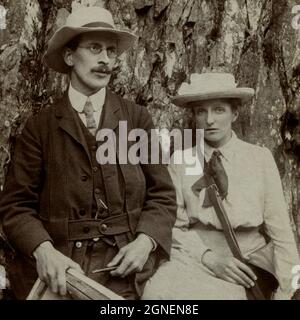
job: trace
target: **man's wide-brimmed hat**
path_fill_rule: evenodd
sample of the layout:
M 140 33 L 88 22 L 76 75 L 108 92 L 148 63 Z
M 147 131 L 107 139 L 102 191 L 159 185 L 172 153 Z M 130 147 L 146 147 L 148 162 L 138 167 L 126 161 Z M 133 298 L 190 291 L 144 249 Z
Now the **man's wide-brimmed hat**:
M 229 73 L 210 73 L 196 74 L 196 73 L 191 75 L 190 84 L 183 82 L 178 92 L 178 95 L 172 98 L 172 103 L 178 106 L 183 107 L 188 107 L 191 102 L 201 101 L 215 99 L 229 99 L 234 98 L 239 99 L 244 101 L 249 99 L 253 97 L 254 93 L 254 89 L 246 87 L 237 87 L 234 76 Z
M 70 67 L 65 64 L 62 53 L 63 48 L 75 37 L 80 34 L 90 32 L 101 32 L 109 34 L 116 37 L 118 54 L 120 54 L 132 46 L 136 38 L 134 34 L 126 30 L 116 28 L 111 13 L 106 9 L 98 7 L 85 7 L 77 10 L 70 14 L 67 19 L 65 25 L 57 30 L 49 41 L 47 50 L 44 56 L 45 63 L 51 68 L 61 73 L 68 73 Z

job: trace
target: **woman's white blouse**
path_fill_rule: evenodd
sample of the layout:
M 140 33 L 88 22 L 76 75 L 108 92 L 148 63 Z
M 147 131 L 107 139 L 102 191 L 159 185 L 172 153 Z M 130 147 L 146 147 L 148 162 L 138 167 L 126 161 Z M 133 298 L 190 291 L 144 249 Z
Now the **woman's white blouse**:
M 228 143 L 218 149 L 222 155 L 222 162 L 228 177 L 228 194 L 223 203 L 233 227 L 257 227 L 264 223 L 267 232 L 274 244 L 274 267 L 281 286 L 287 290 L 291 283 L 291 270 L 294 264 L 299 264 L 298 254 L 285 201 L 278 169 L 271 153 L 268 149 L 244 142 L 233 133 L 232 137 Z M 206 225 L 211 225 L 219 229 L 223 229 L 212 207 L 202 208 L 205 190 L 201 191 L 198 198 L 192 191 L 191 187 L 203 174 L 187 175 L 186 170 L 189 166 L 185 164 L 169 164 L 169 171 L 176 189 L 178 206 L 177 219 L 173 233 L 174 241 L 183 236 L 180 231 L 187 230 L 191 224 L 200 221 Z M 201 256 L 209 248 L 203 243 L 199 243 L 199 237 L 197 237 L 197 253 Z M 204 148 L 205 160 L 209 161 L 214 149 L 205 144 Z M 190 150 L 176 151 L 175 157 L 184 158 L 184 153 L 192 151 Z M 253 248 L 249 248 L 248 252 L 255 251 L 258 245 L 253 243 Z M 192 237 L 185 232 L 184 237 Z M 252 243 L 246 244 L 251 247 Z

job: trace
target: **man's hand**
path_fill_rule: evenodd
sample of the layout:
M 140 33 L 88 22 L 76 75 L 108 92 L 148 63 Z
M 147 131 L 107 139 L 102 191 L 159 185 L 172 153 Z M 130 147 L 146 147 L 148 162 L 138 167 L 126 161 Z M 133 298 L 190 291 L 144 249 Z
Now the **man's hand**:
M 71 268 L 75 269 L 78 271 L 83 273 L 83 272 L 79 265 L 69 258 L 64 255 L 54 248 L 51 242 L 47 241 L 40 244 L 35 250 L 33 254 L 36 260 L 36 265 L 39 278 L 47 284 L 51 289 L 54 293 L 58 293 L 61 295 L 66 295 L 66 269 Z
M 153 244 L 150 238 L 146 235 L 141 233 L 135 240 L 127 245 L 120 249 L 118 253 L 113 259 L 107 266 L 108 267 L 115 266 L 119 265 L 117 269 L 113 270 L 110 274 L 113 276 L 125 277 L 130 274 L 136 272 L 140 272 L 143 268 L 149 256 L 149 255 L 153 248 Z
M 255 283 L 254 282 L 257 278 L 253 271 L 245 264 L 233 257 L 227 257 L 218 255 L 211 251 L 204 252 L 202 259 L 202 263 L 213 272 L 214 272 L 217 277 L 229 282 L 241 285 L 247 288 L 253 287 Z

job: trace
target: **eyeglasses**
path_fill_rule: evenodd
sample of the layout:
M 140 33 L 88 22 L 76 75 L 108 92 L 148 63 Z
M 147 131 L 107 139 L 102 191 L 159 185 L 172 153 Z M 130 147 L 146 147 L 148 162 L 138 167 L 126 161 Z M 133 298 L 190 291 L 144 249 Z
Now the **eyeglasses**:
M 90 44 L 86 46 L 77 46 L 80 48 L 84 48 L 89 50 L 92 54 L 97 55 L 106 50 L 106 51 L 108 58 L 112 59 L 116 57 L 117 55 L 117 49 L 116 47 L 112 47 L 104 48 L 101 46 L 97 44 Z

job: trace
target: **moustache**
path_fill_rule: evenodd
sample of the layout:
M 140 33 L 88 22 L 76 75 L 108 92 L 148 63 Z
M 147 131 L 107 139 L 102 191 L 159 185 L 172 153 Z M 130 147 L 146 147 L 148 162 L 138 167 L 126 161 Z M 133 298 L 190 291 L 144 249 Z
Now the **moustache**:
M 109 67 L 105 66 L 100 66 L 95 68 L 94 69 L 93 67 L 92 72 L 97 72 L 107 74 L 111 74 L 112 72 L 112 71 Z

